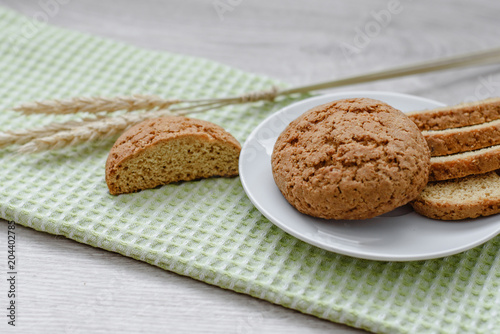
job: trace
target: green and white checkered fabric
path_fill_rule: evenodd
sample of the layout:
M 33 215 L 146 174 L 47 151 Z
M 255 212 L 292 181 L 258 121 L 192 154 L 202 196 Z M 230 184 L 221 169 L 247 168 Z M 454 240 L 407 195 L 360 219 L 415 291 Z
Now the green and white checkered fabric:
M 39 230 L 68 237 L 79 242 L 122 254 L 195 279 L 260 298 L 319 317 L 380 333 L 500 333 L 500 237 L 464 253 L 437 260 L 403 263 L 366 261 L 334 254 L 304 243 L 286 234 L 263 217 L 248 200 L 238 178 L 228 179 L 222 178 L 177 184 L 117 197 L 109 195 L 104 179 L 104 165 L 113 140 L 52 152 L 23 156 L 14 154 L 11 148 L 0 150 L 0 217 Z M 0 130 L 20 129 L 71 117 L 22 116 L 9 110 L 13 105 L 32 100 L 93 95 L 109 96 L 139 93 L 151 93 L 166 97 L 186 98 L 224 96 L 268 88 L 278 82 L 202 59 L 145 50 L 108 40 L 34 23 L 6 9 L 0 9 Z M 198 116 L 223 126 L 242 142 L 256 125 L 281 105 L 258 104 L 251 106 L 228 107 Z

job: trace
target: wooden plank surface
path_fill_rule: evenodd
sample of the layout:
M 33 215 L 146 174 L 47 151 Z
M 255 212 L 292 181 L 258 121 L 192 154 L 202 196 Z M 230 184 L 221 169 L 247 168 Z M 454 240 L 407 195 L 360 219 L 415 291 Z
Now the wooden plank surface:
M 0 0 L 0 5 L 8 6 L 32 18 L 42 10 L 49 14 L 49 23 L 127 42 L 141 47 L 209 58 L 245 70 L 272 76 L 294 84 L 309 83 L 405 63 L 500 45 L 500 2 L 484 0 L 478 1 L 348 1 L 313 0 L 245 1 L 120 0 L 115 1 L 81 0 Z M 363 331 L 325 321 L 246 296 L 227 291 L 115 254 L 26 228 L 17 225 L 19 271 L 18 292 L 18 329 L 8 329 L 3 319 L 0 325 L 0 332 L 39 333 L 171 332 L 176 333 L 359 333 Z M 386 90 L 414 94 L 450 103 L 500 96 L 500 66 L 485 66 L 365 84 L 336 90 L 359 89 Z M 4 245 L 7 225 L 3 221 L 0 225 L 0 245 Z M 6 254 L 0 253 L 0 270 L 5 271 Z M 0 294 L 4 295 L 6 287 L 2 282 Z

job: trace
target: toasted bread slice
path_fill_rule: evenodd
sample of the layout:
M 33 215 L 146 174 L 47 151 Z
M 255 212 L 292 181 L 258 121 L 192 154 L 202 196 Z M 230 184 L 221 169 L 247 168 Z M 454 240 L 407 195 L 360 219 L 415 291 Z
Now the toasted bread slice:
M 139 191 L 178 181 L 186 181 L 217 176 L 238 176 L 238 162 L 241 146 L 235 138 L 219 126 L 209 122 L 185 117 L 163 117 L 142 122 L 132 127 L 120 136 L 110 151 L 106 165 L 106 180 L 110 193 L 114 195 Z
M 430 182 L 417 198 L 411 204 L 415 211 L 425 216 L 436 219 L 445 220 L 458 220 L 496 214 L 500 212 L 500 177 L 495 171 L 478 175 L 472 175 L 464 178 L 438 182 Z
M 473 151 L 431 158 L 431 169 L 429 177 L 429 181 L 436 181 L 445 180 L 463 177 L 474 174 L 480 174 L 492 171 L 500 168 L 500 145 L 493 146 Z
M 458 128 L 454 128 L 443 130 L 437 130 L 421 131 L 426 140 L 431 152 L 431 156 L 441 156 L 476 150 L 487 147 L 500 144 L 500 120 L 496 120 L 491 122 L 470 126 Z
M 407 116 L 416 123 L 420 130 L 438 130 L 461 127 L 475 125 L 500 119 L 500 98 L 492 98 L 484 100 L 469 103 L 465 103 L 454 106 L 450 106 L 421 111 L 407 112 Z

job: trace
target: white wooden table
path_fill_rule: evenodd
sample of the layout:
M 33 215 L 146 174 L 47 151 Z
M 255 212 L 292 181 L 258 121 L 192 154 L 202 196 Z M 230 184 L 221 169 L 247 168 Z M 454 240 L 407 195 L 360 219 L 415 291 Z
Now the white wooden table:
M 146 48 L 206 57 L 245 70 L 265 74 L 296 84 L 318 81 L 384 67 L 500 45 L 500 1 L 413 1 L 406 0 L 372 1 L 290 0 L 268 1 L 230 0 L 193 1 L 173 0 L 122 0 L 110 1 L 88 0 L 0 0 L 0 5 L 8 6 L 30 17 L 42 11 L 48 12 L 52 24 L 115 39 Z M 100 333 L 111 332 L 134 333 L 140 332 L 203 333 L 357 333 L 362 331 L 322 320 L 168 272 L 138 261 L 58 237 L 17 226 L 18 273 L 18 327 L 12 330 L 1 320 L 0 333 Z M 452 103 L 500 95 L 500 66 L 488 66 L 411 77 L 361 85 L 342 89 L 390 90 L 418 95 Z M 0 226 L 0 269 L 4 274 L 6 265 L 5 242 L 7 225 L 2 222 Z M 1 283 L 0 303 L 5 301 L 5 284 Z

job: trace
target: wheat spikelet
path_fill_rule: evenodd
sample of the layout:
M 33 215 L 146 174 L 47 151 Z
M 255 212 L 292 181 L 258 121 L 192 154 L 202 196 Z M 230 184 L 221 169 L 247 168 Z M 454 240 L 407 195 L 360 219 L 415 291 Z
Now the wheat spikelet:
M 174 104 L 182 102 L 180 100 L 172 99 L 163 99 L 154 95 L 134 95 L 130 96 L 125 96 L 108 98 L 102 97 L 80 97 L 63 100 L 57 100 L 37 101 L 23 104 L 12 109 L 25 114 L 70 114 L 80 112 L 92 113 L 105 112 L 112 112 L 122 110 L 131 111 L 140 110 L 165 109 Z

